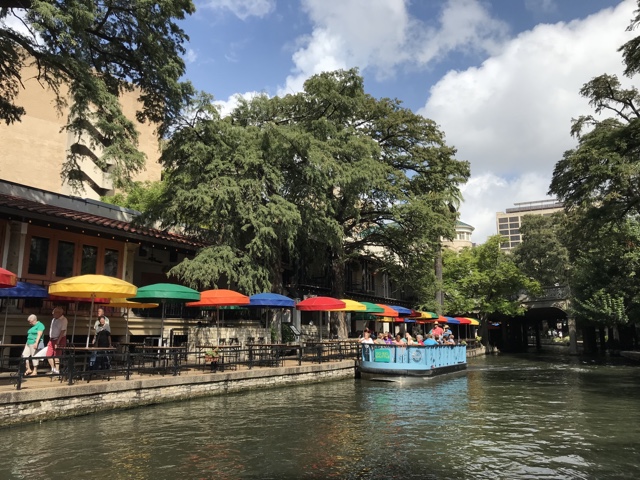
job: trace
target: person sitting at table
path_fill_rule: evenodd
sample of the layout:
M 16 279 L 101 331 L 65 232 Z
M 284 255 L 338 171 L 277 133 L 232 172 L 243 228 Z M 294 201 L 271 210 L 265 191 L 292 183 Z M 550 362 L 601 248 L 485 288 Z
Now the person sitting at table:
M 210 366 L 211 372 L 215 372 L 217 370 L 219 357 L 220 357 L 219 349 L 217 347 L 213 347 L 212 349 L 206 351 L 205 354 L 205 361 L 210 363 Z
M 42 341 L 45 328 L 44 324 L 37 320 L 37 316 L 33 314 L 30 314 L 27 320 L 31 326 L 27 333 L 27 340 L 22 354 L 22 358 L 26 358 L 25 363 L 25 375 L 37 375 L 37 368 L 39 361 L 33 359 L 33 368 L 30 367 L 30 358 L 34 356 L 39 345 Z
M 106 323 L 106 317 L 103 315 L 99 317 L 99 323 L 93 343 L 96 346 L 100 348 L 112 348 L 112 342 L 110 328 Z M 100 369 L 106 369 L 110 368 L 110 363 L 109 356 L 105 354 L 98 356 L 96 354 L 95 368 Z

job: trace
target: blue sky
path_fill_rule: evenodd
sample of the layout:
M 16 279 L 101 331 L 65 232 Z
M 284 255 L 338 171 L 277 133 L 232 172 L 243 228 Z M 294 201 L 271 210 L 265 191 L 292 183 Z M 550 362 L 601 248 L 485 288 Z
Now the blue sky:
M 569 133 L 571 119 L 592 112 L 586 101 L 577 94 L 582 84 L 604 72 L 622 76 L 622 63 L 617 48 L 635 34 L 625 31 L 637 6 L 636 0 L 220 0 L 195 0 L 197 12 L 182 24 L 191 39 L 187 49 L 187 76 L 197 88 L 213 94 L 224 113 L 234 107 L 236 95 L 251 95 L 261 91 L 273 96 L 300 91 L 305 78 L 322 71 L 358 67 L 363 75 L 367 92 L 377 97 L 399 98 L 407 108 L 435 120 L 446 134 L 448 143 L 458 148 L 457 158 L 471 161 L 472 177 L 462 189 L 465 200 L 461 208 L 461 220 L 476 227 L 472 239 L 479 244 L 495 232 L 495 214 L 519 202 L 545 199 L 554 166 L 566 150 L 576 145 Z

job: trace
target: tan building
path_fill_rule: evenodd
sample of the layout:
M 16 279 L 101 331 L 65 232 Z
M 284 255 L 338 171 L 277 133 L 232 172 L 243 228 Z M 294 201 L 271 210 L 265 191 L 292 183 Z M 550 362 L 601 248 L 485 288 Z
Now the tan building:
M 506 209 L 506 212 L 496 212 L 496 221 L 497 233 L 505 238 L 501 244 L 501 250 L 510 251 L 522 242 L 522 237 L 520 229 L 523 215 L 542 215 L 547 216 L 563 209 L 563 204 L 554 198 L 549 200 L 543 200 L 527 202 L 515 203 L 515 207 Z
M 80 193 L 71 191 L 70 187 L 61 180 L 61 172 L 67 153 L 71 148 L 80 144 L 87 147 L 87 143 L 62 130 L 68 115 L 68 108 L 60 112 L 56 109 L 54 93 L 43 86 L 37 79 L 37 69 L 33 67 L 22 72 L 24 88 L 16 99 L 16 104 L 24 107 L 26 112 L 21 121 L 8 125 L 4 124 L 0 125 L 0 144 L 2 148 L 0 155 L 0 179 L 65 195 L 80 195 L 87 198 L 98 199 L 102 195 L 112 193 L 112 185 L 108 172 L 100 171 L 87 155 L 82 168 L 86 179 L 84 192 Z M 139 149 L 147 156 L 146 169 L 138 174 L 135 180 L 160 180 L 161 167 L 158 161 L 159 155 L 158 140 L 154 133 L 154 125 L 136 123 L 139 133 Z M 125 114 L 128 118 L 135 119 L 135 112 L 138 105 L 136 92 L 125 92 L 120 99 Z M 92 153 L 99 157 L 100 152 L 94 150 Z
M 456 232 L 454 240 L 443 240 L 442 246 L 458 252 L 464 248 L 469 248 L 473 246 L 473 243 L 471 239 L 472 233 L 475 229 L 474 227 L 461 221 L 457 221 L 456 226 Z

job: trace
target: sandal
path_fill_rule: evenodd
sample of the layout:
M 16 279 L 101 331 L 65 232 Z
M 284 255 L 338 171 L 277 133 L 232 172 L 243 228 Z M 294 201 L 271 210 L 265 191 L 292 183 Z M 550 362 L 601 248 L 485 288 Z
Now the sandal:
M 29 372 L 25 372 L 25 376 L 29 376 L 32 375 L 33 372 L 31 371 L 27 371 Z

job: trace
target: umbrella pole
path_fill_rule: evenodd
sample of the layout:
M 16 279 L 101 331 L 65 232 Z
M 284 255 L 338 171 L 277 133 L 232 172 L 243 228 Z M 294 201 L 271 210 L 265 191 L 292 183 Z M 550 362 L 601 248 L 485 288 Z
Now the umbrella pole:
M 72 344 L 74 343 L 75 331 L 76 322 L 78 306 L 78 301 L 74 302 L 74 318 L 72 332 Z
M 2 336 L 2 342 L 0 343 L 4 344 L 5 342 L 5 336 L 7 320 L 8 312 L 8 304 L 5 304 L 5 315 L 3 331 Z
M 220 317 L 220 309 L 218 305 L 216 308 L 216 321 L 217 329 L 216 327 L 217 333 L 216 331 L 217 337 L 217 344 L 219 347 L 220 343 L 220 321 L 219 323 Z
M 162 308 L 161 323 L 160 336 L 158 345 L 161 346 L 163 345 L 164 322 L 165 316 L 165 308 L 166 302 L 163 298 L 162 303 Z
M 125 338 L 125 342 L 128 343 L 129 341 L 129 315 L 130 309 L 127 308 L 126 311 L 126 325 Z
M 88 324 L 88 333 L 86 341 L 86 346 L 88 349 L 89 345 L 89 341 L 90 335 L 91 324 L 93 313 L 93 308 L 94 304 L 95 294 L 91 294 L 91 299 L 90 314 Z

